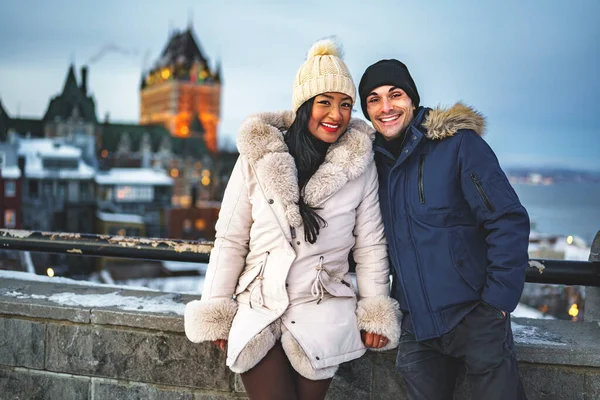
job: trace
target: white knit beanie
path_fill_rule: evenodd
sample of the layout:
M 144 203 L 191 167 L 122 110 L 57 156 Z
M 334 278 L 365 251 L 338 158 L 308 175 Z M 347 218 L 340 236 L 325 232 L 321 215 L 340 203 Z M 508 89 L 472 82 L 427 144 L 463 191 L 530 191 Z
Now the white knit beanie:
M 317 95 L 328 92 L 337 92 L 345 94 L 351 97 L 354 103 L 356 92 L 356 88 L 350 73 L 346 65 L 343 61 L 341 48 L 336 43 L 333 38 L 327 38 L 318 41 L 312 45 L 307 54 L 306 60 L 302 65 L 295 76 L 292 97 L 292 103 L 294 114 L 305 101 L 306 101 Z

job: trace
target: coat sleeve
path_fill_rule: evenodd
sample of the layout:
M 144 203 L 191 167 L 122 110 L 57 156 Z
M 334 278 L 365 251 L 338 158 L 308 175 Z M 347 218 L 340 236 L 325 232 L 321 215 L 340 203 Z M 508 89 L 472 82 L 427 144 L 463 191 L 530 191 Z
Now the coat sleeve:
M 462 136 L 458 155 L 461 174 L 461 184 L 464 197 L 484 234 L 487 247 L 487 272 L 486 283 L 482 293 L 482 300 L 499 309 L 510 313 L 517 307 L 524 286 L 526 269 L 528 264 L 528 250 L 530 227 L 529 216 L 500 166 L 495 154 L 487 143 L 478 134 L 466 130 Z
M 216 227 L 216 237 L 210 257 L 208 269 L 205 277 L 201 300 L 192 301 L 186 305 L 184 316 L 185 332 L 189 340 L 194 342 L 209 341 L 220 339 L 227 339 L 233 318 L 237 310 L 237 303 L 232 299 L 238 279 L 244 267 L 247 253 L 252 221 L 252 211 L 247 189 L 245 170 L 247 163 L 240 155 L 236 163 L 225 191 Z
M 357 306 L 357 313 L 359 329 L 386 336 L 389 341 L 385 347 L 377 350 L 381 351 L 395 348 L 398 344 L 400 335 L 400 312 L 398 302 L 390 297 L 389 263 L 387 253 L 387 246 L 378 198 L 378 181 L 375 165 L 372 161 L 363 177 L 365 181 L 363 198 L 356 211 L 356 220 L 354 232 L 355 238 L 355 245 L 353 249 L 353 256 L 356 263 L 356 273 L 359 295 L 360 299 Z

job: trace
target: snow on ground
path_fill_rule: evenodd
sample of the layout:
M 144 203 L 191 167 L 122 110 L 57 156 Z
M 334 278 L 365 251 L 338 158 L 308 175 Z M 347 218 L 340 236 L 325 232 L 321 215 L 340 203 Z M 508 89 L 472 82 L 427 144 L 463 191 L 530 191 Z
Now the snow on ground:
M 57 283 L 70 285 L 91 286 L 98 286 L 121 289 L 138 290 L 146 290 L 150 291 L 151 289 L 144 287 L 136 287 L 120 285 L 109 285 L 101 283 L 98 281 L 89 281 L 77 280 L 61 277 L 49 277 L 44 275 L 40 275 L 24 272 L 0 270 L 0 279 L 12 279 L 32 281 L 52 283 Z
M 538 310 L 522 303 L 518 303 L 517 307 L 511 314 L 512 317 L 522 318 L 543 319 L 556 319 L 555 317 L 545 314 Z
M 204 282 L 204 276 L 182 276 L 180 277 L 156 278 L 149 278 L 133 279 L 117 282 L 119 285 L 128 286 L 144 287 L 148 289 L 165 292 L 200 295 Z

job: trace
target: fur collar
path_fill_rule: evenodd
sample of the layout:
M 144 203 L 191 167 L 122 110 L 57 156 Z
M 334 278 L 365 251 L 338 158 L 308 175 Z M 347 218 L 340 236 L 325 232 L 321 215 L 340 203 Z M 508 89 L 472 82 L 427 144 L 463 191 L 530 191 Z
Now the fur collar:
M 441 140 L 453 136 L 459 129 L 467 129 L 475 131 L 479 136 L 484 136 L 486 128 L 486 121 L 482 114 L 460 102 L 448 109 L 443 109 L 439 106 L 429 112 L 422 125 L 427 131 L 427 137 L 432 140 Z
M 284 140 L 284 133 L 293 122 L 294 114 L 290 111 L 257 114 L 248 118 L 241 126 L 237 141 L 238 150 L 255 169 L 261 187 L 267 196 L 276 196 L 283 204 L 289 224 L 294 227 L 299 227 L 302 223 L 298 205 L 299 195 L 296 166 L 293 158 L 289 153 Z M 360 176 L 366 169 L 373 158 L 372 148 L 373 130 L 362 120 L 352 119 L 346 132 L 337 142 L 330 146 L 323 163 L 305 186 L 304 199 L 307 204 L 314 207 L 341 189 L 347 182 Z

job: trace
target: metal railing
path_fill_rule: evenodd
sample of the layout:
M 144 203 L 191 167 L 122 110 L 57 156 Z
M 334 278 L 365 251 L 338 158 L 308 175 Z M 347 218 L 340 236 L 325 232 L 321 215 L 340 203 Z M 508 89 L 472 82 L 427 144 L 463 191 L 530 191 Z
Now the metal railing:
M 55 253 L 85 256 L 117 257 L 126 258 L 207 263 L 213 243 L 174 239 L 130 237 L 88 234 L 15 230 L 0 230 L 0 249 Z M 592 256 L 600 251 L 596 247 L 600 246 L 600 231 L 596 236 L 589 261 L 550 260 L 542 259 L 531 259 L 526 274 L 526 281 L 533 283 L 580 285 L 595 287 L 600 287 L 600 260 Z

